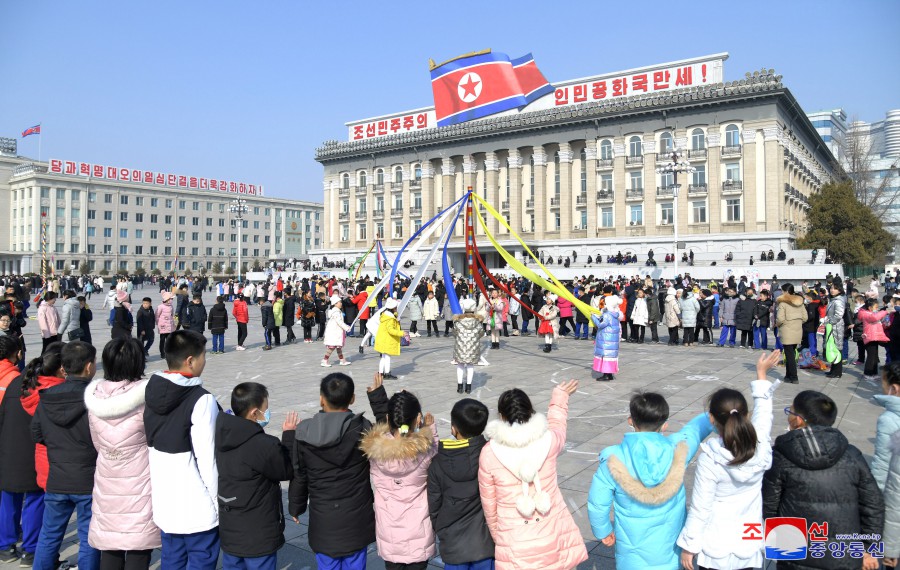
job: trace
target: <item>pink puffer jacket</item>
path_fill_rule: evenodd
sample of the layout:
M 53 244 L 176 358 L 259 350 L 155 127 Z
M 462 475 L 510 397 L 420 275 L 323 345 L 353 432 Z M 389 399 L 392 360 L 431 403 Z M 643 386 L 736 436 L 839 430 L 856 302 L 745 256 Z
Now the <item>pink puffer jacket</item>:
M 385 561 L 407 564 L 426 561 L 435 555 L 435 539 L 428 506 L 427 491 L 428 468 L 437 451 L 439 441 L 436 429 L 424 428 L 417 432 L 410 432 L 407 436 L 393 437 L 386 423 L 379 423 L 362 439 L 361 450 L 369 458 L 371 476 L 375 497 L 376 533 L 378 553 Z
M 161 303 L 156 308 L 155 312 L 157 327 L 160 334 L 166 334 L 174 332 L 175 328 L 173 313 L 173 308 L 171 303 Z
M 153 521 L 149 465 L 149 454 L 143 420 L 146 380 L 115 382 L 104 380 L 94 380 L 85 391 L 85 403 L 89 413 L 89 422 L 93 443 L 98 452 L 93 494 L 92 515 L 89 531 L 89 544 L 100 550 L 145 550 L 161 547 L 160 531 Z
M 589 558 L 583 539 L 570 513 L 557 483 L 557 456 L 565 449 L 568 394 L 558 387 L 552 393 L 548 416 L 536 413 L 526 424 L 510 424 L 502 420 L 494 420 L 488 424 L 485 434 L 490 440 L 481 452 L 478 479 L 485 518 L 496 546 L 496 569 L 535 570 L 570 570 Z
M 573 316 L 573 304 L 569 301 L 563 297 L 559 297 L 557 301 L 557 305 L 559 309 L 560 313 L 560 318 L 565 318 Z
M 858 313 L 858 318 L 863 324 L 863 340 L 866 345 L 872 342 L 888 342 L 889 339 L 884 330 L 884 326 L 881 321 L 889 314 L 885 311 L 872 312 L 862 308 Z

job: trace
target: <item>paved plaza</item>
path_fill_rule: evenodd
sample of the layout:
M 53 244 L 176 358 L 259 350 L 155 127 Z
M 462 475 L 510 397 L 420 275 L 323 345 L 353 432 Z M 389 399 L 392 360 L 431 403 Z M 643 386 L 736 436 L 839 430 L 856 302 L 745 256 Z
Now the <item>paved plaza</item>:
M 500 350 L 485 350 L 489 366 L 477 367 L 472 396 L 485 402 L 495 415 L 497 399 L 503 390 L 517 386 L 528 393 L 538 411 L 546 412 L 551 390 L 558 382 L 573 378 L 581 383 L 570 401 L 566 451 L 558 459 L 559 485 L 586 542 L 591 557 L 578 568 L 615 568 L 613 549 L 605 547 L 591 534 L 586 505 L 591 480 L 597 466 L 597 454 L 606 446 L 620 442 L 627 428 L 629 395 L 636 390 L 654 390 L 666 396 L 671 408 L 670 431 L 676 431 L 702 410 L 709 394 L 722 385 L 739 389 L 749 396 L 749 383 L 756 378 L 755 367 L 758 351 L 709 347 L 672 347 L 662 344 L 620 345 L 620 372 L 613 382 L 598 382 L 591 377 L 593 342 L 562 339 L 557 350 L 545 355 L 536 336 L 503 338 Z M 286 412 L 294 410 L 304 419 L 318 412 L 318 384 L 325 373 L 340 370 L 355 378 L 357 399 L 354 411 L 364 411 L 372 418 L 364 392 L 377 368 L 378 357 L 369 347 L 364 355 L 357 354 L 358 339 L 348 338 L 346 353 L 353 366 L 327 370 L 320 367 L 324 349 L 321 343 L 283 346 L 268 352 L 262 351 L 263 339 L 258 306 L 251 306 L 247 352 L 234 352 L 236 329 L 232 318 L 226 337 L 226 355 L 208 355 L 203 378 L 206 388 L 215 395 L 223 408 L 228 409 L 230 390 L 241 381 L 257 381 L 269 387 L 272 420 L 267 432 L 278 435 Z M 813 373 L 801 370 L 799 385 L 781 384 L 776 395 L 773 438 L 788 429 L 782 410 L 800 389 L 822 390 L 835 400 L 840 410 L 836 426 L 869 458 L 873 451 L 876 419 L 882 410 L 871 401 L 871 395 L 880 392 L 880 385 L 863 380 L 861 367 L 847 365 L 842 380 L 826 379 L 825 372 Z M 440 437 L 449 437 L 450 408 L 457 400 L 455 366 L 450 364 L 453 338 L 413 338 L 412 346 L 403 348 L 401 356 L 392 358 L 394 372 L 400 379 L 384 381 L 389 395 L 403 388 L 417 394 L 425 411 L 433 412 Z M 302 517 L 300 526 L 288 520 L 285 532 L 287 543 L 279 552 L 279 568 L 315 569 L 315 560 L 307 542 L 307 516 Z M 109 338 L 107 311 L 99 308 L 104 297 L 95 295 L 89 303 L 95 312 L 91 332 L 98 352 Z M 26 331 L 29 358 L 40 353 L 40 336 L 36 321 L 30 319 Z M 71 525 L 62 556 L 74 561 L 77 553 L 75 525 Z M 160 297 L 155 285 L 133 291 L 135 306 L 147 295 L 156 307 Z M 148 374 L 166 368 L 154 344 L 147 370 Z M 384 568 L 373 543 L 369 549 L 369 569 Z M 209 291 L 203 296 L 208 309 L 215 297 Z M 689 489 L 693 478 L 693 467 L 685 478 Z M 434 558 L 432 567 L 442 567 L 439 557 Z M 294 326 L 295 333 L 302 338 L 302 327 Z M 783 367 L 772 374 L 781 379 Z M 157 551 L 153 567 L 159 567 Z

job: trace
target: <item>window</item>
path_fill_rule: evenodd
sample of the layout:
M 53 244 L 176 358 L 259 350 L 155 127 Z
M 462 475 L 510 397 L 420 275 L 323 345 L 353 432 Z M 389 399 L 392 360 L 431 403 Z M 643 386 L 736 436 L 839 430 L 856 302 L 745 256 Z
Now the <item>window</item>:
M 171 224 L 172 222 L 172 217 L 171 215 L 168 215 L 164 216 L 164 223 L 167 224 Z
M 136 205 L 139 206 L 143 206 L 144 204 L 144 198 L 142 197 L 136 197 Z
M 376 227 L 375 229 L 376 233 L 375 238 L 378 239 L 383 239 L 384 237 L 384 227 L 383 223 L 379 222 L 380 223 L 376 223 Z
M 534 158 L 533 155 L 530 159 L 530 199 L 534 201 L 535 191 L 535 165 Z
M 128 212 L 120 212 L 120 221 L 122 221 L 124 222 L 128 220 Z
M 167 240 L 167 241 L 172 239 L 172 231 L 170 230 L 166 230 L 164 233 L 164 239 Z
M 342 187 L 345 189 L 349 189 L 350 185 L 350 178 L 349 174 L 345 173 L 342 177 Z
M 580 228 L 585 229 L 587 228 L 587 212 L 588 211 L 585 210 L 581 211 L 581 223 Z
M 111 238 L 112 236 L 112 228 L 106 227 L 104 228 L 103 229 L 103 237 L 106 238 Z
M 413 232 L 419 231 L 422 227 L 422 223 L 421 219 L 415 219 L 417 220 L 413 220 Z
M 740 173 L 740 167 L 739 163 L 726 163 L 726 180 L 734 181 L 736 182 L 741 180 Z
M 706 208 L 706 201 L 695 201 L 691 203 L 692 211 L 692 223 L 699 224 L 706 223 L 707 219 Z
M 257 206 L 256 205 L 253 209 L 253 214 L 258 216 L 259 214 L 260 216 L 260 208 Z
M 699 165 L 695 167 L 695 170 L 692 174 L 692 184 L 696 186 L 705 185 L 706 183 L 706 165 Z
M 600 190 L 607 192 L 613 192 L 613 174 L 602 174 L 600 177 Z
M 96 227 L 91 226 L 87 226 L 87 237 L 96 237 Z
M 150 239 L 156 240 L 157 238 L 158 240 L 158 230 L 152 229 L 154 230 L 150 230 Z
M 199 248 L 197 247 L 192 247 L 191 251 L 191 255 L 193 256 L 197 256 L 199 253 Z
M 659 153 L 666 154 L 670 153 L 674 150 L 674 145 L 673 141 L 672 134 L 668 132 L 664 132 L 660 137 L 660 148 Z
M 184 247 L 178 247 L 178 255 L 180 256 L 184 256 L 186 252 L 186 248 Z
M 65 208 L 63 207 L 60 207 L 56 208 L 56 216 L 58 220 L 63 220 L 65 217 Z
M 112 245 L 110 244 L 105 244 L 103 247 L 103 253 L 106 254 L 111 254 L 112 252 Z
M 367 208 L 367 202 L 365 198 L 362 198 L 357 200 L 357 212 L 360 213 L 365 213 Z
M 643 189 L 642 177 L 642 173 L 639 169 L 638 171 L 634 171 L 629 173 L 630 175 L 631 189 Z
M 143 213 L 136 213 L 135 220 L 137 222 L 143 222 Z
M 181 242 L 185 241 L 186 237 L 186 232 L 182 231 L 179 231 L 177 235 L 178 235 L 178 240 Z
M 211 202 L 207 202 L 206 205 L 206 211 L 208 212 L 212 212 L 213 208 L 213 204 Z
M 422 175 L 421 165 L 419 164 L 415 164 L 414 167 L 414 177 L 417 182 L 421 181 Z
M 61 225 L 57 225 L 59 226 L 56 226 L 56 235 L 62 237 L 60 236 L 64 236 L 64 234 L 65 226 Z
M 89 209 L 88 212 L 87 219 L 91 220 L 95 220 L 96 218 L 96 210 Z
M 349 239 L 349 227 L 348 225 L 345 225 L 341 226 L 341 240 L 344 241 L 348 241 Z
M 178 225 L 181 226 L 185 225 L 186 223 L 186 217 L 184 216 L 179 216 L 178 219 Z
M 171 199 L 166 199 L 165 202 L 165 207 L 168 208 L 172 208 L 173 206 L 173 200 Z
M 611 141 L 607 140 L 603 140 L 600 145 L 600 158 L 603 160 L 613 160 L 613 147 Z
M 384 184 L 384 170 L 382 169 L 377 169 L 376 172 L 376 185 L 380 186 Z
M 59 200 L 64 200 L 65 198 L 65 189 L 59 188 L 56 191 L 56 198 Z
M 270 214 L 270 208 L 265 208 L 264 210 L 264 214 L 265 216 L 269 216 Z M 276 216 L 280 216 L 280 210 L 279 208 L 276 212 Z
M 199 232 L 192 232 L 191 237 L 192 241 L 199 241 Z
M 395 221 L 394 224 L 393 237 L 397 238 L 401 238 L 403 235 L 403 226 L 401 221 Z
M 200 206 L 199 202 L 195 201 L 192 204 L 192 209 L 195 211 L 199 211 L 199 206 Z
M 89 192 L 88 195 L 88 202 L 91 203 L 95 203 L 96 201 L 96 193 L 94 192 Z
M 120 204 L 122 205 L 126 205 L 129 203 L 128 196 L 123 194 L 124 195 L 120 195 Z
M 561 192 L 561 178 L 560 157 L 557 151 L 554 155 L 554 185 L 555 193 L 556 197 L 559 197 Z
M 561 226 L 561 218 L 560 213 L 556 212 L 554 216 L 555 217 L 555 221 L 554 228 L 555 226 L 555 231 L 559 231 Z
M 76 220 L 80 220 L 80 209 L 78 208 L 73 208 L 71 211 L 71 219 Z
M 260 222 L 258 221 L 254 221 L 253 224 L 253 228 L 258 230 L 260 227 Z
M 185 209 L 186 209 L 186 201 L 184 200 L 179 200 L 178 208 L 182 210 Z
M 634 157 L 642 157 L 642 142 L 640 136 L 632 136 L 629 140 L 629 156 Z
M 603 207 L 601 210 L 601 227 L 606 228 L 614 228 L 613 215 L 613 207 Z
M 120 238 L 127 238 L 128 236 L 128 229 L 126 228 L 120 228 Z
M 394 204 L 394 208 L 398 210 L 402 210 L 403 206 L 402 194 L 396 194 L 395 197 Z
M 267 222 L 264 223 L 264 229 L 266 230 L 270 230 L 271 228 L 271 223 L 267 221 Z
M 739 130 L 737 126 L 732 124 L 727 126 L 725 130 L 725 147 L 736 147 L 740 145 L 740 135 Z
M 701 150 L 705 149 L 705 135 L 703 130 L 699 128 L 692 130 L 691 139 L 691 150 Z
M 674 204 L 670 202 L 671 203 L 664 203 L 660 205 L 660 224 L 665 225 L 669 225 L 673 223 L 674 217 Z
M 631 205 L 629 207 L 630 225 L 643 225 L 643 205 Z
M 259 235 L 254 235 L 253 238 L 253 242 L 255 243 L 259 243 Z
M 90 254 L 95 254 L 96 252 L 96 248 L 95 244 L 88 244 L 87 247 L 87 253 Z
M 403 172 L 402 167 L 398 166 L 394 168 L 394 183 L 398 184 L 402 183 Z
M 199 226 L 200 224 L 200 218 L 198 217 L 192 217 L 192 225 L 195 226 Z
M 80 201 L 80 190 L 74 189 L 72 190 L 71 191 L 71 200 L 72 202 L 76 202 Z
M 367 239 L 366 232 L 366 224 L 358 224 L 357 229 L 358 229 L 357 234 L 357 239 L 360 240 L 365 240 Z
M 211 218 L 206 218 L 206 226 L 207 226 L 211 227 L 213 224 L 213 219 Z
M 135 252 L 133 252 L 137 255 L 142 255 L 143 253 L 143 246 L 135 246 Z M 139 263 L 140 263 L 140 261 L 136 262 Z
M 674 185 L 674 172 L 664 172 L 660 174 L 660 186 L 664 188 L 670 187 Z
M 222 218 L 221 217 L 218 221 L 218 226 L 221 227 L 225 227 L 225 220 Z
M 730 199 L 726 200 L 726 222 L 741 222 L 741 202 L 740 197 L 736 199 Z
M 413 201 L 413 208 L 417 209 L 421 209 L 422 208 L 422 204 L 421 193 L 415 193 L 412 195 Z
M 159 198 L 151 198 L 151 207 L 158 207 Z
M 363 187 L 367 186 L 367 175 L 365 171 L 361 171 L 359 174 L 358 181 L 358 186 Z
M 580 158 L 581 170 L 580 179 L 581 185 L 580 183 L 581 194 L 585 194 L 587 191 L 587 174 L 586 153 L 585 149 L 581 149 L 580 154 Z
M 103 219 L 107 221 L 111 221 L 112 219 L 112 211 L 108 210 L 107 209 L 104 213 Z

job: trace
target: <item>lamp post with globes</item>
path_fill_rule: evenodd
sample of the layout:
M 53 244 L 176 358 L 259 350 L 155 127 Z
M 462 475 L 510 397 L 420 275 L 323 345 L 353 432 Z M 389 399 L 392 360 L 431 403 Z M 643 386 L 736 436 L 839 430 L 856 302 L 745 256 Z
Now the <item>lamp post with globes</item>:
M 238 240 L 237 253 L 238 257 L 237 278 L 237 283 L 241 283 L 242 255 L 242 234 L 243 216 L 249 209 L 246 204 L 246 200 L 242 198 L 235 198 L 229 206 L 229 210 L 237 220 L 238 224 Z
M 673 214 L 674 254 L 674 264 L 675 276 L 678 276 L 678 218 L 677 214 L 678 194 L 680 187 L 678 183 L 678 173 L 690 174 L 697 170 L 687 161 L 683 159 L 683 149 L 673 147 L 670 153 L 666 153 L 670 161 L 659 164 L 656 169 L 657 173 L 663 175 L 671 174 L 673 177 Z

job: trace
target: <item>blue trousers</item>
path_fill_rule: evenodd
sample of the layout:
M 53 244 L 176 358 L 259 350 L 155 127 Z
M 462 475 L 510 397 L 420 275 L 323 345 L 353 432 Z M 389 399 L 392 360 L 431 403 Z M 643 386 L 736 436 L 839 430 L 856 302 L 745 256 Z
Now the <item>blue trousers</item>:
M 733 325 L 730 326 L 726 325 L 722 325 L 718 345 L 724 346 L 727 340 L 729 345 L 734 347 L 736 339 L 736 327 Z
M 781 350 L 783 349 L 783 345 L 780 338 L 778 327 L 773 327 L 773 331 L 775 338 L 775 349 L 777 350 Z
M 0 500 L 0 550 L 7 550 L 18 542 L 19 533 L 21 532 L 23 541 L 22 548 L 25 552 L 34 554 L 43 522 L 44 506 L 44 495 L 43 491 L 24 493 L 12 493 L 3 491 Z
M 575 338 L 588 338 L 588 323 L 581 323 L 575 322 Z
M 366 555 L 368 549 L 364 548 L 352 554 L 338 558 L 333 558 L 327 555 L 320 553 L 316 553 L 316 559 L 319 570 L 365 570 L 367 560 Z
M 713 309 L 713 319 L 714 327 L 717 328 L 720 326 L 719 317 L 719 309 L 718 305 L 715 305 Z
M 218 527 L 206 531 L 190 534 L 171 534 L 161 531 L 162 542 L 161 563 L 161 568 L 168 570 L 184 569 L 191 570 L 216 570 L 220 547 L 218 532 Z
M 807 333 L 807 337 L 809 346 L 810 354 L 814 356 L 818 356 L 817 345 L 817 336 L 815 332 Z
M 444 570 L 494 570 L 495 566 L 495 558 L 488 558 L 480 561 L 461 564 L 444 564 Z
M 254 557 L 238 557 L 228 554 L 223 551 L 223 563 L 222 568 L 225 570 L 276 570 L 277 555 L 274 553 L 266 556 Z
M 88 533 L 92 512 L 92 495 L 79 495 L 44 493 L 44 513 L 33 565 L 34 570 L 55 570 L 59 553 L 72 513 L 76 513 L 79 550 L 77 565 L 80 570 L 99 570 L 100 552 L 88 544 Z
M 525 319 L 523 318 L 522 326 L 521 329 L 521 333 L 525 333 L 528 331 L 528 327 L 530 320 Z
M 271 334 L 271 330 L 269 329 L 264 329 L 264 333 L 265 341 L 266 346 L 270 346 L 272 345 Z
M 754 325 L 753 330 L 754 348 L 759 349 L 767 350 L 768 346 L 768 342 L 767 327 L 755 326 Z
M 224 352 L 224 334 L 212 334 L 212 352 L 220 351 Z

